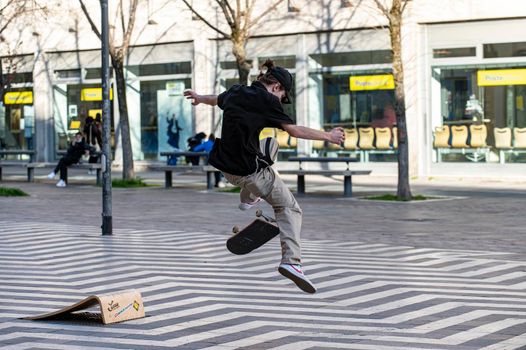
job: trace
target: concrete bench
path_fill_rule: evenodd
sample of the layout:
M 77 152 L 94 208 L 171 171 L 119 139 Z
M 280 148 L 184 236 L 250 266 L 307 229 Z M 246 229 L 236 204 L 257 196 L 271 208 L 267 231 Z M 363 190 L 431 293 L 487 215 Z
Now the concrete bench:
M 2 167 L 25 167 L 28 163 L 32 162 L 37 152 L 33 150 L 0 150 L 0 182 L 2 179 Z M 17 161 L 3 160 L 2 158 L 5 156 L 21 156 L 23 155 L 28 155 L 29 159 L 25 161 L 23 160 Z
M 67 167 L 69 168 L 78 169 L 96 170 L 96 184 L 99 185 L 101 184 L 102 172 L 102 165 L 99 163 L 79 163 L 77 164 L 73 164 Z M 52 168 L 52 169 L 56 167 L 57 163 L 33 162 L 35 163 L 29 163 L 26 165 L 28 172 L 28 182 L 34 182 L 34 169 L 37 168 Z M 65 178 L 67 183 L 68 174 L 66 170 Z
M 301 196 L 305 195 L 305 176 L 308 175 L 334 176 L 338 175 L 344 177 L 344 183 L 343 181 L 344 189 L 344 197 L 352 197 L 352 175 L 369 175 L 371 172 L 371 170 L 311 170 L 299 169 L 297 170 L 279 170 L 279 174 L 290 174 L 297 175 L 297 194 Z
M 214 185 L 214 173 L 220 171 L 212 166 L 206 165 L 153 165 L 148 168 L 153 171 L 165 171 L 165 188 L 171 188 L 173 184 L 173 173 L 178 174 L 199 174 L 206 173 L 207 189 L 213 189 Z

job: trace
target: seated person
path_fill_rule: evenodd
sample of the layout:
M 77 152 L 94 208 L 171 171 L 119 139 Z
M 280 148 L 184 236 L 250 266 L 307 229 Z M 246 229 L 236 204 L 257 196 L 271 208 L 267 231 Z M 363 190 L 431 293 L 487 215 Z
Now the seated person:
M 215 140 L 215 134 L 211 133 L 208 138 L 208 140 L 198 145 L 193 148 L 193 151 L 198 152 L 205 152 L 210 153 L 214 144 Z M 215 177 L 215 187 L 225 188 L 225 183 L 221 181 L 222 179 L 222 173 L 218 171 L 214 173 Z
M 89 155 L 89 145 L 85 141 L 81 132 L 77 132 L 74 139 L 71 144 L 67 151 L 67 154 L 60 159 L 57 165 L 54 170 L 48 176 L 49 180 L 55 178 L 57 172 L 60 171 L 60 179 L 56 186 L 59 187 L 66 187 L 67 183 L 66 182 L 67 166 L 78 163 L 83 155 Z

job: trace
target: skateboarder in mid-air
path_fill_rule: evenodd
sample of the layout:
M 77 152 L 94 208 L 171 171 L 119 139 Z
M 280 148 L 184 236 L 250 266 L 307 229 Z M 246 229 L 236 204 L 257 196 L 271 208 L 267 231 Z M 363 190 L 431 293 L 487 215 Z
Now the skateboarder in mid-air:
M 291 192 L 271 166 L 276 158 L 278 146 L 274 137 L 259 141 L 259 133 L 266 127 L 283 129 L 293 137 L 314 140 L 322 140 L 340 145 L 344 140 L 344 131 L 339 126 L 328 132 L 295 125 L 292 119 L 283 111 L 282 103 L 291 103 L 290 93 L 293 82 L 292 76 L 286 69 L 274 65 L 273 60 L 268 60 L 262 65 L 262 70 L 255 81 L 249 86 L 235 85 L 228 90 L 218 95 L 200 95 L 192 90 L 187 90 L 183 93 L 195 105 L 202 103 L 213 106 L 217 105 L 224 111 L 221 138 L 217 138 L 209 157 L 209 163 L 221 171 L 230 183 L 241 188 L 241 210 L 248 210 L 263 199 L 273 207 L 280 234 L 282 257 L 278 270 L 282 275 L 290 279 L 302 290 L 309 293 L 316 293 L 316 288 L 303 272 L 301 265 L 300 235 L 302 220 L 302 211 Z

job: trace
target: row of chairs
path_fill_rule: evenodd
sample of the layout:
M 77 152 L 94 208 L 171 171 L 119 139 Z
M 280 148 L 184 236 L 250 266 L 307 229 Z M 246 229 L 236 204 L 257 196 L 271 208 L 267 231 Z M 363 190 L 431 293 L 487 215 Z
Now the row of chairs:
M 457 150 L 463 153 L 483 153 L 488 156 L 490 148 L 487 143 L 487 127 L 484 125 L 473 125 L 468 126 L 462 125 L 454 125 L 450 126 L 446 125 L 436 127 L 433 133 L 434 138 L 433 145 L 437 152 L 438 161 L 441 162 L 441 153 L 449 153 Z M 518 152 L 522 149 L 526 149 L 526 128 L 494 128 L 495 147 L 499 152 L 500 163 L 504 163 L 504 152 Z
M 330 151 L 343 152 L 349 152 L 360 153 L 363 160 L 368 161 L 368 153 L 394 153 L 398 146 L 397 137 L 397 128 L 381 128 L 365 127 L 363 128 L 357 128 L 345 129 L 345 141 L 343 145 L 338 145 L 321 141 L 313 141 L 313 149 L 321 153 Z M 272 137 L 276 137 L 279 147 L 281 151 L 288 151 L 296 149 L 297 145 L 297 139 L 291 136 L 285 131 L 278 129 L 266 128 L 260 133 L 260 138 Z
M 434 135 L 434 148 L 476 148 L 487 147 L 487 129 L 485 125 L 470 125 L 469 128 L 464 125 L 452 126 L 445 125 L 435 128 Z M 506 127 L 504 128 L 494 128 L 495 148 L 499 149 L 526 148 L 526 128 L 512 128 Z

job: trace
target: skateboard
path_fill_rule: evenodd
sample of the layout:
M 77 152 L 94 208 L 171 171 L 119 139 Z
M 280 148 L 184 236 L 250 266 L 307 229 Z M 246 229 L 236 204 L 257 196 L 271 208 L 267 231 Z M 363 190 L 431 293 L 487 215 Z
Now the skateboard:
M 244 255 L 258 248 L 279 234 L 280 231 L 274 218 L 269 217 L 263 214 L 262 210 L 258 209 L 256 212 L 256 219 L 251 223 L 241 230 L 236 226 L 233 227 L 232 231 L 234 235 L 226 242 L 227 249 L 234 254 L 239 255 Z

